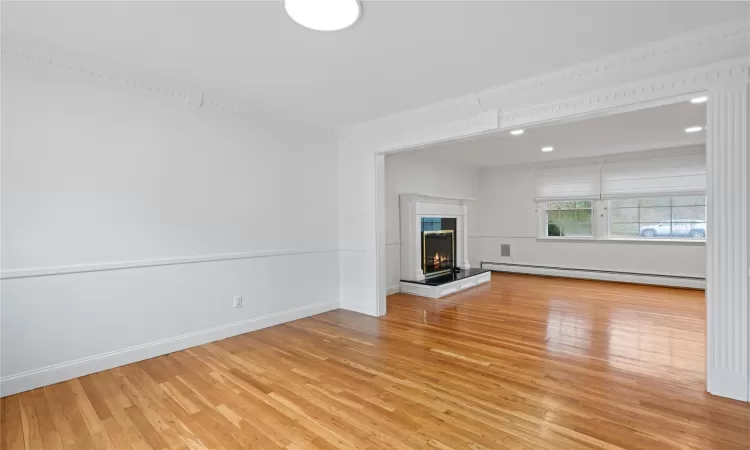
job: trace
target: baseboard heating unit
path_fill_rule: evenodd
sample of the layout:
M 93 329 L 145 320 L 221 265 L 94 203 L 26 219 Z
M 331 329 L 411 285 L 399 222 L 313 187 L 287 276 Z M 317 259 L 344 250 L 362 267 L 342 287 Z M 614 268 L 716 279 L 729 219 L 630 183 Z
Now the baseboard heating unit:
M 546 276 L 575 278 L 640 284 L 698 289 L 705 289 L 705 278 L 680 276 L 606 271 L 557 267 L 481 261 L 480 267 L 491 271 L 538 275 Z

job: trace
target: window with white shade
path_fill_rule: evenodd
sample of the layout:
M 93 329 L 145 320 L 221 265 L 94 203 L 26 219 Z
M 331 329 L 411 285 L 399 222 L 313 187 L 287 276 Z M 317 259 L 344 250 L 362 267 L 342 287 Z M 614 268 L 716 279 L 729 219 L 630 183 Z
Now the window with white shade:
M 601 199 L 633 199 L 649 197 L 665 197 L 698 195 L 705 195 L 706 181 L 705 152 L 664 157 L 647 158 L 629 161 L 608 162 L 601 165 Z
M 706 239 L 706 196 L 680 196 L 678 197 L 652 197 L 637 199 L 626 199 L 610 200 L 608 206 L 609 228 L 609 237 L 614 238 L 673 239 Z
M 672 241 L 683 240 L 704 241 L 706 237 L 706 175 L 705 154 L 702 148 L 689 148 L 688 151 L 637 159 L 603 161 L 599 164 L 540 169 L 536 174 L 536 199 L 539 225 L 538 237 L 551 239 L 578 238 L 597 240 L 655 240 Z
M 587 165 L 583 166 L 564 167 L 539 170 L 536 174 L 536 201 L 539 203 L 543 202 L 568 201 L 572 199 L 581 200 L 595 200 L 600 198 L 600 165 Z

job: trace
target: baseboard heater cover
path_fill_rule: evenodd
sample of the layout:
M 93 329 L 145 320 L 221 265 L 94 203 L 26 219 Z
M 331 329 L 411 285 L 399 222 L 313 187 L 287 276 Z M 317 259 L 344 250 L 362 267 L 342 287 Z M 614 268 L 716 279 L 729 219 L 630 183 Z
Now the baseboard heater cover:
M 698 289 L 705 289 L 705 279 L 697 277 L 688 277 L 669 275 L 661 275 L 638 273 L 606 271 L 570 268 L 557 267 L 482 261 L 479 266 L 494 271 L 560 277 L 575 278 L 640 284 Z

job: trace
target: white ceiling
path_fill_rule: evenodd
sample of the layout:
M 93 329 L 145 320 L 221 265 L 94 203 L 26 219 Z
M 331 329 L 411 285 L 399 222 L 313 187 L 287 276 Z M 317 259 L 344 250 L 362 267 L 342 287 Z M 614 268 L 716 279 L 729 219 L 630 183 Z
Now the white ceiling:
M 704 25 L 750 17 L 750 2 L 463 2 L 430 1 L 364 2 L 362 19 L 352 29 L 325 34 L 304 29 L 287 18 L 281 2 L 132 2 L 2 2 L 2 38 L 96 58 L 236 101 L 244 107 L 317 126 L 333 129 L 524 78 L 685 32 Z
M 705 126 L 706 104 L 695 104 L 685 101 L 679 103 L 600 117 L 584 118 L 571 122 L 555 123 L 525 128 L 524 134 L 515 137 L 507 132 L 500 132 L 459 140 L 450 141 L 398 154 L 400 158 L 427 158 L 452 164 L 480 167 L 535 163 L 574 158 L 592 157 L 705 143 L 705 132 L 685 133 L 684 129 L 691 126 Z M 548 153 L 540 152 L 543 146 L 552 146 L 555 150 Z

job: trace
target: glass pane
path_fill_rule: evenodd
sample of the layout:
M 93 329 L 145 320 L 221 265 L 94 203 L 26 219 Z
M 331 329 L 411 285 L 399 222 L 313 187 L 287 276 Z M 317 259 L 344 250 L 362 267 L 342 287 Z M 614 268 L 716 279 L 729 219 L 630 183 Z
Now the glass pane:
M 556 224 L 552 223 L 548 223 L 547 226 L 547 236 L 563 236 L 563 234 L 561 228 Z
M 634 238 L 639 236 L 640 231 L 638 223 L 614 223 L 610 225 L 610 235 L 614 237 Z
M 639 201 L 636 199 L 622 199 L 620 200 L 612 200 L 611 203 L 611 207 L 613 208 L 636 207 L 640 206 L 639 205 Z
M 623 208 L 610 208 L 610 219 L 612 223 L 621 222 L 637 222 L 639 218 L 638 208 L 627 207 Z
M 683 196 L 671 198 L 648 198 L 642 199 L 614 200 L 609 203 L 609 234 L 613 237 L 636 237 L 654 239 L 683 239 L 687 238 L 700 239 L 705 239 L 706 229 L 706 219 L 705 196 Z
M 589 224 L 592 220 L 592 213 L 591 209 L 581 209 L 576 211 L 576 221 L 579 222 L 589 222 Z
M 545 205 L 547 212 L 547 236 L 567 236 L 588 237 L 592 236 L 592 209 L 593 201 L 584 200 L 574 201 L 550 202 Z
M 671 206 L 671 198 L 646 198 L 639 200 L 639 205 L 642 207 L 667 206 Z
M 588 237 L 592 236 L 592 226 L 591 222 L 572 222 L 563 226 L 563 232 L 565 236 L 584 237 Z
M 669 222 L 671 218 L 670 215 L 670 207 L 640 207 L 640 218 L 641 222 Z
M 672 220 L 677 222 L 686 221 L 705 221 L 706 214 L 706 210 L 705 206 L 684 206 L 680 207 L 672 207 Z
M 674 197 L 672 200 L 672 206 L 706 206 L 706 200 L 705 196 L 688 196 L 686 197 Z
M 669 221 L 665 222 L 653 222 L 641 223 L 639 228 L 639 232 L 640 236 L 650 238 L 662 238 L 671 236 L 671 227 Z

